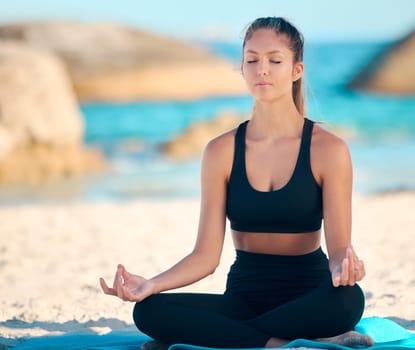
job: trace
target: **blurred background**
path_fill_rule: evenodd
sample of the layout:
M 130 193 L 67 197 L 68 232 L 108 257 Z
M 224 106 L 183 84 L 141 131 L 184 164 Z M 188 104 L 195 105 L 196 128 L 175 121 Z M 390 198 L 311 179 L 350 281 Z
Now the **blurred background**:
M 0 203 L 115 200 L 130 200 L 138 198 L 164 198 L 195 197 L 199 195 L 200 155 L 208 139 L 248 118 L 253 101 L 247 94 L 239 72 L 243 31 L 252 20 L 261 16 L 284 16 L 293 22 L 306 37 L 305 52 L 307 114 L 312 119 L 324 122 L 326 126 L 347 140 L 351 150 L 354 167 L 354 192 L 363 194 L 385 192 L 415 190 L 415 3 L 410 0 L 387 2 L 353 0 L 337 2 L 327 0 L 263 1 L 251 2 L 210 0 L 204 3 L 180 0 L 172 2 L 128 0 L 108 1 L 31 1 L 15 0 L 0 3 Z

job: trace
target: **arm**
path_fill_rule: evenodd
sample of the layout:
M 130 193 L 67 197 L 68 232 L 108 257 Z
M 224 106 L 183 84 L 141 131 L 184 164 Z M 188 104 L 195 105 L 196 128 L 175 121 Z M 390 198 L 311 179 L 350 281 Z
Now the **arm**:
M 226 167 L 221 140 L 215 139 L 208 144 L 203 155 L 202 161 L 201 178 L 201 205 L 197 239 L 193 251 L 170 269 L 151 279 L 155 286 L 155 293 L 180 287 L 191 284 L 201 279 L 214 272 L 219 263 L 224 241 L 225 225 Z
M 220 137 L 208 143 L 202 159 L 201 180 L 201 207 L 197 239 L 193 251 L 168 270 L 148 280 L 142 277 L 128 273 L 123 266 L 119 265 L 115 276 L 113 288 L 109 288 L 103 279 L 99 280 L 105 294 L 117 296 L 124 300 L 135 301 L 140 301 L 152 294 L 189 285 L 201 279 L 214 272 L 219 263 L 224 241 L 225 225 L 225 212 L 227 161 L 224 139 Z
M 325 238 L 329 257 L 329 263 L 334 286 L 347 285 L 352 285 L 363 278 L 365 274 L 363 262 L 357 258 L 351 244 L 351 224 L 352 220 L 351 215 L 352 191 L 352 165 L 349 151 L 347 146 L 343 141 L 327 133 L 327 139 L 324 144 L 323 158 L 321 162 L 323 171 L 322 172 L 323 205 Z

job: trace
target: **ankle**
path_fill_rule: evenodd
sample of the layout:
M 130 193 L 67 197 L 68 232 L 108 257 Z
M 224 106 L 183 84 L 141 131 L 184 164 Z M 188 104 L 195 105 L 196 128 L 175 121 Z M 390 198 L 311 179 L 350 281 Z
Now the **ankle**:
M 273 337 L 269 339 L 265 345 L 266 348 L 273 348 L 282 346 L 288 343 L 288 342 L 289 341 L 285 340 L 279 338 Z

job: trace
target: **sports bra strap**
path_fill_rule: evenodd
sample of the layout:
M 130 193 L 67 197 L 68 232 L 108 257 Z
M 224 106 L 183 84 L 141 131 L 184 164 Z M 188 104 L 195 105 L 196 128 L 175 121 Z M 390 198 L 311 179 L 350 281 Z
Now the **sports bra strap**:
M 314 123 L 314 122 L 307 118 L 304 118 L 304 128 L 302 136 L 298 162 L 302 165 L 308 167 L 310 166 L 310 150 L 312 134 Z
M 234 161 L 234 167 L 240 165 L 244 164 L 245 150 L 245 141 L 246 127 L 249 120 L 246 120 L 239 125 L 236 132 L 235 139 Z

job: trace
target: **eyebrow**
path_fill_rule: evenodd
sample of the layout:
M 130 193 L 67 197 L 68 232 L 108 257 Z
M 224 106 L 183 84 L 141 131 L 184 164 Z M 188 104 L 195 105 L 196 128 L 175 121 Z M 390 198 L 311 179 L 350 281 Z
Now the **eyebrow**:
M 274 54 L 276 53 L 283 54 L 283 52 L 279 50 L 273 50 L 266 53 L 269 54 Z M 247 52 L 250 53 L 258 54 L 258 52 L 254 51 L 256 50 L 248 49 Z

